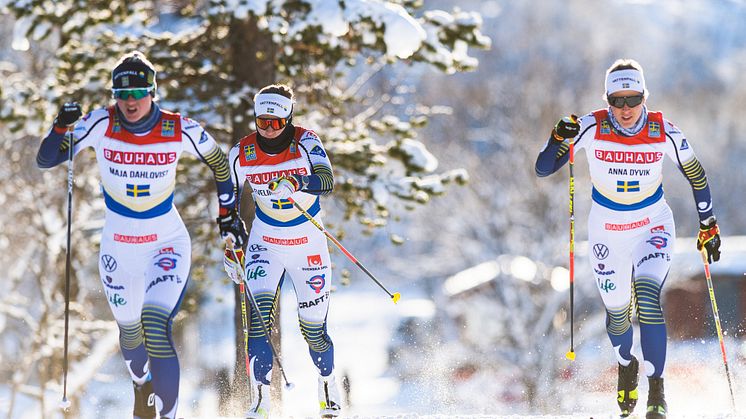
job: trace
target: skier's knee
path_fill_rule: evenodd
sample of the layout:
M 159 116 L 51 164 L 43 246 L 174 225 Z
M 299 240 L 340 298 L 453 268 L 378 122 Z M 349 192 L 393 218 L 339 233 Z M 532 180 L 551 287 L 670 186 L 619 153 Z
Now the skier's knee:
M 311 350 L 317 352 L 324 352 L 328 350 L 331 345 L 331 341 L 326 331 L 326 320 L 319 323 L 308 321 L 300 319 L 300 328 L 303 336 Z
M 145 337 L 145 345 L 149 357 L 166 358 L 176 357 L 176 354 L 171 339 L 171 313 L 167 310 L 163 308 L 154 306 L 148 306 L 143 309 L 142 317 L 142 321 Z

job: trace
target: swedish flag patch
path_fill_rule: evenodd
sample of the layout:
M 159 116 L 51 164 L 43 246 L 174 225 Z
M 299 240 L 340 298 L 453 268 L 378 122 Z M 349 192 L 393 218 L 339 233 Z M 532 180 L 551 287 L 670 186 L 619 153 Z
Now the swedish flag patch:
M 601 123 L 600 129 L 600 133 L 603 134 L 610 134 L 611 132 L 611 128 L 608 120 L 603 120 Z
M 161 134 L 165 137 L 173 137 L 175 134 L 174 130 L 175 126 L 175 122 L 172 120 L 165 119 L 163 120 L 162 121 L 161 130 Z
M 288 200 L 272 200 L 272 208 L 275 209 L 288 209 L 293 207 L 293 204 Z
M 660 125 L 658 122 L 650 121 L 648 124 L 648 132 L 649 136 L 655 138 L 659 138 L 661 134 L 660 129 Z
M 150 184 L 144 184 L 140 185 L 136 184 L 126 184 L 126 195 L 132 197 L 143 197 L 150 196 L 150 190 L 149 192 Z
M 258 159 L 257 158 L 257 157 L 254 144 L 244 145 L 244 154 L 245 160 L 249 161 Z

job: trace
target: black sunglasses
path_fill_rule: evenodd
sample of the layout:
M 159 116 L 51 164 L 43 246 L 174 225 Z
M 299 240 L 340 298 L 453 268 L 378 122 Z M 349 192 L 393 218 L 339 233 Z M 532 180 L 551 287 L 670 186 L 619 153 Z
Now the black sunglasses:
M 617 97 L 607 96 L 608 103 L 612 106 L 616 108 L 623 108 L 625 104 L 631 108 L 635 107 L 641 104 L 644 98 L 643 94 L 638 95 Z

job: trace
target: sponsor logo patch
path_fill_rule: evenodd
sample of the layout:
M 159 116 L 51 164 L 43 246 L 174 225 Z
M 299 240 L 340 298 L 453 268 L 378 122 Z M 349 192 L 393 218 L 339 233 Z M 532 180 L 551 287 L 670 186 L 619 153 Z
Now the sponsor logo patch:
M 157 234 L 152 234 L 141 236 L 137 236 L 123 235 L 115 233 L 113 237 L 114 237 L 114 241 L 119 242 L 131 244 L 137 244 L 148 243 L 157 241 L 158 237 Z
M 308 242 L 308 237 L 292 238 L 288 239 L 282 238 L 276 238 L 267 236 L 263 236 L 262 239 L 265 242 L 273 244 L 282 245 L 290 245 L 288 246 L 307 244 Z
M 599 260 L 603 260 L 607 258 L 609 254 L 609 250 L 607 246 L 603 244 L 599 243 L 595 244 L 594 244 L 592 249 L 593 251 L 594 256 Z
M 642 220 L 629 223 L 619 224 L 609 223 L 605 223 L 605 230 L 610 231 L 626 231 L 636 229 L 650 224 L 649 217 Z

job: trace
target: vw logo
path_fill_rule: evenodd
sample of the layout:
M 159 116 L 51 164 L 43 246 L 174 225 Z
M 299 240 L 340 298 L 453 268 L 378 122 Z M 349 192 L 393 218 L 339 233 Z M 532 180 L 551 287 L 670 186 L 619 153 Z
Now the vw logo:
M 116 260 L 111 256 L 106 254 L 101 257 L 102 264 L 106 272 L 112 272 L 116 270 L 117 268 L 117 264 Z
M 609 253 L 609 251 L 608 247 L 603 244 L 599 243 L 593 245 L 593 252 L 595 257 L 599 260 L 603 260 L 608 257 Z
M 258 252 L 265 251 L 268 249 L 258 244 L 253 244 L 249 246 L 248 251 L 251 252 Z

